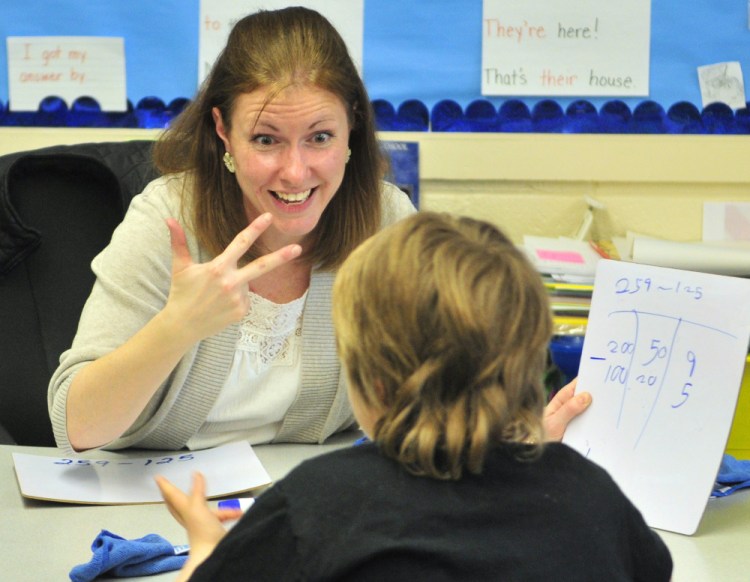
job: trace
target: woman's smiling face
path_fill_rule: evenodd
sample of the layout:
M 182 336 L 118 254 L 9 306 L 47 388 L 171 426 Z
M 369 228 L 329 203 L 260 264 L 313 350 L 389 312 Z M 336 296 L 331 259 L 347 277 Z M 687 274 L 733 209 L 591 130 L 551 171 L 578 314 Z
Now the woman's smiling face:
M 340 99 L 334 94 L 310 85 L 289 87 L 267 102 L 268 89 L 261 89 L 241 95 L 236 100 L 229 131 L 216 108 L 213 112 L 216 130 L 226 149 L 234 158 L 237 181 L 243 193 L 248 222 L 265 212 L 273 214 L 273 224 L 260 238 L 270 251 L 292 242 L 304 244 L 306 238 L 316 227 L 325 209 L 341 185 L 346 165 L 350 126 L 346 109 Z

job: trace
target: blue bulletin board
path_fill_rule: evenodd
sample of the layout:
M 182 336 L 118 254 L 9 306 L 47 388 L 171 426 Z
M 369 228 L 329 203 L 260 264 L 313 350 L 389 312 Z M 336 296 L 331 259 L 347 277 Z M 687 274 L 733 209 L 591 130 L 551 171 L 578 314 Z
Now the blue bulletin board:
M 481 96 L 481 46 L 482 0 L 365 0 L 364 50 L 363 67 L 365 80 L 372 99 L 388 101 L 396 107 L 409 100 L 419 100 L 429 109 L 442 100 L 453 100 L 463 107 L 478 99 L 485 99 L 498 108 L 507 98 Z M 197 82 L 199 0 L 4 0 L 0 28 L 3 39 L 8 36 L 122 36 L 125 40 L 127 95 L 133 104 L 146 97 L 158 97 L 166 103 L 177 98 L 190 98 L 196 90 Z M 653 0 L 651 14 L 650 71 L 649 95 L 642 98 L 622 98 L 631 109 L 645 99 L 660 104 L 665 109 L 684 100 L 701 108 L 701 97 L 696 69 L 702 65 L 739 60 L 746 77 L 750 71 L 750 32 L 748 28 L 748 4 L 743 0 Z M 8 84 L 6 42 L 0 44 L 0 103 L 8 105 Z M 530 108 L 543 99 L 544 95 L 519 98 Z M 554 98 L 564 108 L 576 101 L 575 97 Z M 600 107 L 607 98 L 589 98 L 594 107 Z

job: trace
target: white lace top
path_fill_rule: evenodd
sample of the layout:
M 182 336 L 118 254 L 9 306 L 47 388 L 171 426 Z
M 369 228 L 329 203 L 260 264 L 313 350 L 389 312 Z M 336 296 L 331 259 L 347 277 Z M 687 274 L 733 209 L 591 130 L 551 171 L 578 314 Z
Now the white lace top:
M 301 334 L 302 312 L 307 294 L 287 304 L 277 304 L 249 291 L 250 306 L 247 314 L 240 325 L 240 335 L 229 374 L 220 393 L 203 426 L 187 443 L 188 448 L 193 449 L 212 447 L 235 440 L 247 440 L 252 444 L 268 442 L 276 436 L 284 416 L 294 400 L 300 383 L 301 367 Z

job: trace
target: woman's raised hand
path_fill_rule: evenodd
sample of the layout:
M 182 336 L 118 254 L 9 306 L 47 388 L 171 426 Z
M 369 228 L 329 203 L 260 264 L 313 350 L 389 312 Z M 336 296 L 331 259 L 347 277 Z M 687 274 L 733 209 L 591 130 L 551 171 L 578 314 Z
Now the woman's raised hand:
M 249 303 L 248 292 L 248 282 L 301 255 L 301 247 L 294 243 L 261 257 L 239 268 L 238 261 L 272 223 L 272 216 L 267 212 L 255 219 L 249 226 L 239 233 L 223 252 L 208 263 L 195 263 L 188 250 L 184 231 L 176 219 L 167 219 L 170 232 L 173 261 L 172 266 L 172 282 L 168 300 L 163 312 L 183 323 L 185 332 L 194 342 L 219 332 L 228 325 L 241 320 L 247 311 Z
M 204 264 L 194 262 L 189 252 L 184 231 L 176 220 L 168 219 L 173 257 L 171 286 L 165 307 L 142 328 L 117 349 L 90 363 L 77 373 L 69 389 L 67 405 L 67 427 L 70 444 L 75 450 L 85 450 L 101 446 L 121 436 L 132 424 L 187 351 L 199 341 L 219 332 L 231 323 L 241 320 L 248 308 L 248 282 L 299 256 L 302 248 L 293 243 L 238 268 L 238 261 L 271 223 L 271 215 L 265 214 L 256 219 L 235 238 L 219 256 Z

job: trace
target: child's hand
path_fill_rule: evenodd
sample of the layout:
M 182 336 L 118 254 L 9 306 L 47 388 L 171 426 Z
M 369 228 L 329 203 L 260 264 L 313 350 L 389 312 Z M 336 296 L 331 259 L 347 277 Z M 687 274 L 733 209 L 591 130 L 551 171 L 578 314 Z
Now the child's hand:
M 591 402 L 591 395 L 587 391 L 576 395 L 575 390 L 577 383 L 577 378 L 559 390 L 545 408 L 544 415 L 544 426 L 547 441 L 561 441 L 563 437 L 568 424 L 571 420 L 587 409 Z
M 193 486 L 188 496 L 164 477 L 158 475 L 155 479 L 168 508 L 173 517 L 186 529 L 190 548 L 190 557 L 183 570 L 181 580 L 189 576 L 196 567 L 206 559 L 224 536 L 226 532 L 222 522 L 241 518 L 242 510 L 213 510 L 209 507 L 205 497 L 205 479 L 201 473 L 194 473 Z

